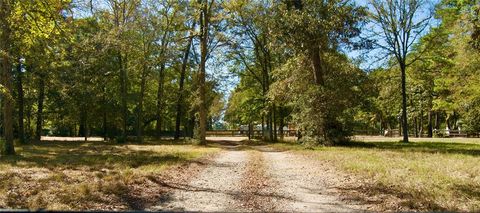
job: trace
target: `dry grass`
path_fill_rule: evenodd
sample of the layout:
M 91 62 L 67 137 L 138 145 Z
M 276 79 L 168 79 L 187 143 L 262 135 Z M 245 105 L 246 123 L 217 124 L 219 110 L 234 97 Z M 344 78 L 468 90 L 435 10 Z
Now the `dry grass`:
M 270 193 L 266 189 L 270 188 L 273 184 L 272 182 L 266 173 L 266 169 L 265 160 L 260 151 L 253 150 L 248 151 L 249 157 L 249 162 L 247 163 L 247 167 L 243 175 L 243 179 L 240 186 L 242 192 L 237 198 L 240 202 L 240 206 L 242 210 L 247 210 L 251 212 L 269 212 L 274 211 L 275 207 L 272 202 L 272 197 Z
M 219 149 L 202 147 L 191 145 L 177 145 L 153 142 L 142 144 L 129 144 L 121 145 L 98 142 L 81 143 L 77 142 L 43 142 L 35 145 L 27 145 L 18 147 L 16 156 L 0 158 L 0 208 L 66 210 L 115 210 L 142 209 L 156 201 L 164 190 L 159 179 L 168 167 L 189 163 L 207 155 L 215 153 Z
M 441 211 L 480 211 L 480 144 L 474 143 L 421 142 L 415 142 L 407 144 L 395 142 L 353 142 L 343 146 L 335 147 L 319 147 L 309 150 L 303 149 L 299 146 L 290 144 L 278 144 L 274 146 L 284 149 L 292 149 L 305 154 L 312 155 L 323 163 L 334 166 L 339 170 L 352 175 L 360 186 L 344 187 L 348 190 L 361 192 L 365 200 L 374 197 L 380 198 L 380 204 L 384 210 L 418 210 Z

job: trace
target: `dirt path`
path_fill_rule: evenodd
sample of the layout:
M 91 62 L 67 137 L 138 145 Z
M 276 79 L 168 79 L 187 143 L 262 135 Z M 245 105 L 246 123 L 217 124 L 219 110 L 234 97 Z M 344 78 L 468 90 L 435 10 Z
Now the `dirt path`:
M 344 204 L 339 197 L 339 193 L 328 186 L 326 179 L 332 178 L 331 174 L 327 174 L 324 167 L 319 167 L 317 163 L 313 161 L 289 152 L 277 152 L 266 147 L 257 147 L 253 150 L 244 151 L 233 149 L 229 147 L 216 158 L 188 184 L 178 183 L 170 186 L 171 192 L 160 201 L 158 205 L 147 210 L 159 211 L 204 211 L 208 212 L 215 211 L 263 211 L 298 212 L 347 212 L 364 211 L 364 206 Z
M 366 208 L 361 205 L 346 204 L 339 197 L 339 192 L 328 186 L 328 178 L 336 178 L 319 167 L 318 163 L 304 158 L 288 152 L 264 152 L 265 160 L 269 168 L 268 173 L 271 179 L 278 184 L 277 187 L 277 197 L 285 197 L 279 200 L 283 204 L 278 206 L 277 211 L 288 212 L 351 212 L 362 211 Z
M 246 166 L 247 154 L 245 151 L 226 151 L 221 154 L 204 170 L 195 179 L 186 185 L 179 184 L 171 186 L 174 190 L 171 194 L 163 199 L 158 205 L 149 209 L 155 211 L 159 210 L 168 211 L 203 211 L 207 212 L 218 211 L 234 211 L 238 209 L 236 204 L 235 199 L 239 194 L 241 179 Z

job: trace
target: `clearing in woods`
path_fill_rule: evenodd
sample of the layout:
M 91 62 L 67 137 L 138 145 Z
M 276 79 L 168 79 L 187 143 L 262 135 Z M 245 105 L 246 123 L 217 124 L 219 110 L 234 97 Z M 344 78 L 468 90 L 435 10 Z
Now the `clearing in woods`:
M 257 211 L 312 212 L 399 211 L 475 211 L 480 209 L 480 179 L 478 175 L 480 171 L 480 143 L 474 140 L 449 142 L 414 142 L 407 144 L 392 142 L 379 142 L 367 137 L 356 137 L 367 142 L 356 142 L 334 147 L 306 147 L 290 142 L 270 144 L 252 141 L 239 137 L 212 137 L 207 147 L 168 141 L 149 141 L 139 144 L 119 144 L 97 141 L 54 141 L 46 142 L 18 147 L 18 155 L 0 159 L 0 209 L 4 209 L 99 210 L 214 211 Z
M 173 189 L 156 205 L 151 207 L 150 210 L 194 211 L 276 211 L 289 212 L 293 211 L 300 212 L 343 212 L 362 211 L 372 208 L 365 204 L 350 201 L 346 202 L 340 195 L 339 191 L 328 184 L 331 178 L 335 178 L 333 173 L 313 160 L 285 150 L 278 150 L 266 145 L 260 145 L 246 146 L 239 141 L 244 138 L 208 138 L 217 142 L 216 146 L 223 150 L 206 167 L 198 176 L 188 183 L 178 182 L 174 179 L 167 183 Z

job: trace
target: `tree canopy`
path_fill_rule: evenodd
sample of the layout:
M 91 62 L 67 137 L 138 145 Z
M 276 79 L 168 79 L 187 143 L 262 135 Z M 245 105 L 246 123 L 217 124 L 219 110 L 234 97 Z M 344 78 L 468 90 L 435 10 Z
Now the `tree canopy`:
M 480 132 L 480 72 L 479 6 L 477 1 L 441 0 L 433 10 L 421 9 L 430 2 L 415 0 L 373 0 L 363 7 L 352 0 L 234 1 L 208 0 L 195 1 L 143 0 L 109 0 L 87 1 L 44 0 L 36 1 L 3 0 L 0 4 L 0 52 L 3 154 L 14 154 L 14 140 L 24 143 L 39 141 L 42 135 L 77 136 L 101 136 L 121 143 L 131 140 L 142 142 L 145 136 L 193 137 L 205 144 L 206 131 L 217 128 L 260 129 L 262 140 L 275 141 L 284 136 L 284 129 L 296 130 L 302 141 L 331 145 L 347 141 L 350 136 L 363 130 L 383 134 L 385 130 L 401 129 L 407 143 L 409 134 L 416 136 L 432 136 L 444 134 L 443 128 L 472 134 Z M 354 57 L 356 51 L 368 52 L 383 59 L 379 65 L 374 57 Z M 226 91 L 220 86 L 233 76 L 237 84 L 228 86 L 232 91 Z M 363 64 L 377 63 L 375 69 L 366 69 Z

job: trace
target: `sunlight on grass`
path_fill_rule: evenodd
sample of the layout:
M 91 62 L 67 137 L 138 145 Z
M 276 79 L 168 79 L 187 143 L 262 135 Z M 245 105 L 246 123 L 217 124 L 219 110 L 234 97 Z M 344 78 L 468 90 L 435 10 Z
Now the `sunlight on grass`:
M 353 142 L 347 145 L 339 147 L 319 147 L 314 150 L 307 150 L 298 145 L 288 144 L 282 144 L 274 145 L 282 149 L 292 149 L 305 154 L 312 154 L 321 161 L 329 163 L 344 171 L 373 181 L 373 185 L 369 187 L 370 193 L 387 193 L 397 195 L 405 200 L 400 205 L 413 209 L 430 210 L 475 211 L 480 210 L 480 144 L 417 142 L 406 144 L 391 142 Z
M 104 209 L 119 210 L 141 208 L 135 205 L 140 198 L 136 198 L 135 194 L 146 193 L 150 190 L 158 193 L 158 185 L 154 180 L 171 166 L 184 164 L 208 155 L 216 153 L 220 149 L 188 145 L 178 145 L 158 143 L 117 145 L 98 142 L 85 143 L 65 142 L 49 142 L 40 144 L 21 146 L 17 147 L 17 156 L 6 157 L 0 158 L 0 208 L 23 208 L 34 209 L 43 208 L 57 210 Z

